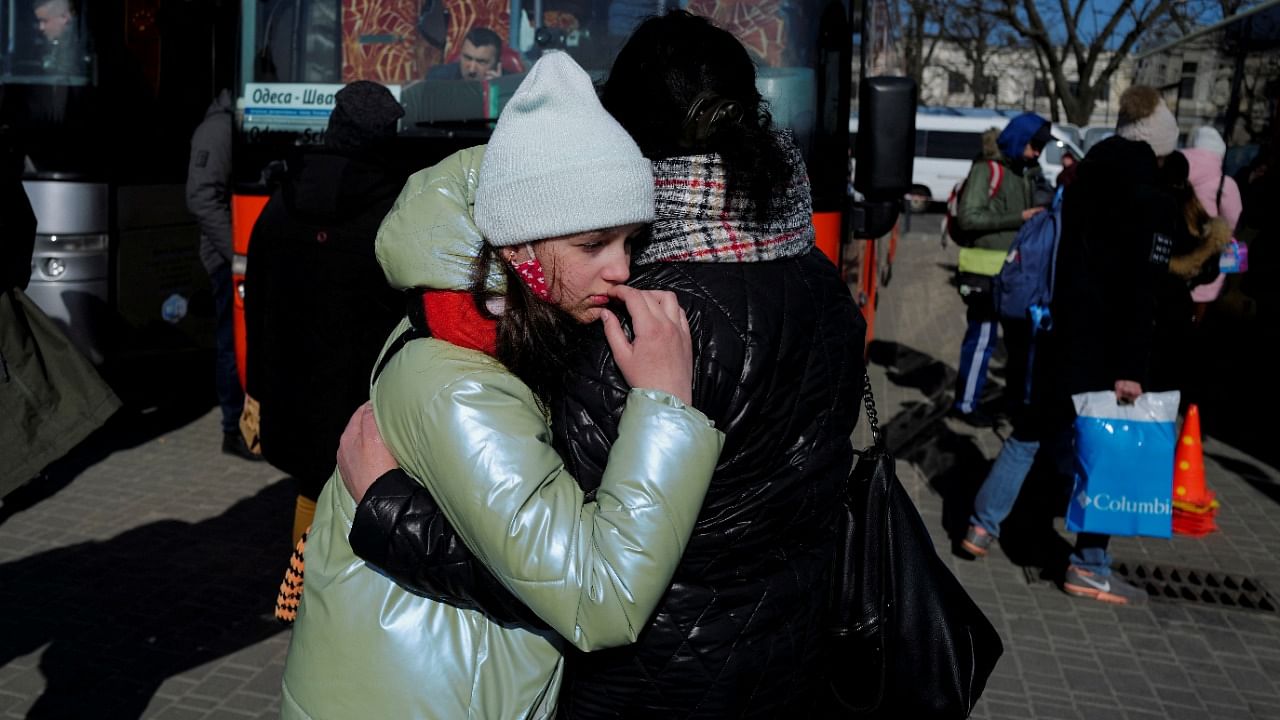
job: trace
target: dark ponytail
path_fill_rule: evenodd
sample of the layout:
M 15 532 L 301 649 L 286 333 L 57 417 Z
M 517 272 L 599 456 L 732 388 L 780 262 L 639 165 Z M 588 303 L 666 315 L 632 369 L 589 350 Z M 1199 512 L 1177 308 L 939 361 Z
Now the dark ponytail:
M 767 214 L 772 196 L 782 193 L 792 180 L 792 173 L 804 169 L 792 167 L 776 133 L 768 106 L 756 87 L 755 66 L 744 46 L 730 33 L 697 16 L 678 10 L 642 22 L 621 50 L 602 89 L 602 104 L 634 138 L 645 156 L 655 161 L 690 154 L 719 153 L 725 164 L 731 192 L 741 192 L 753 200 L 760 216 Z M 725 118 L 716 123 L 691 146 L 687 126 L 692 105 L 708 92 L 739 105 L 737 120 Z

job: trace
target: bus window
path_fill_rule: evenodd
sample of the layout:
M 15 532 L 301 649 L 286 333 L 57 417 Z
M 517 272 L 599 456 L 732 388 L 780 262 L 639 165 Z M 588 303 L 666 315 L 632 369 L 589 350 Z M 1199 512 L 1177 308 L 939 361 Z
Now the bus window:
M 5 0 L 1 14 L 0 31 L 4 40 L 0 45 L 0 55 L 5 83 L 85 85 L 91 76 L 92 56 L 88 27 L 87 7 L 82 8 L 80 2 L 68 0 Z
M 102 0 L 0 0 L 0 124 L 8 126 L 29 158 L 28 173 L 45 175 L 154 179 L 157 170 L 180 180 L 185 174 L 185 149 L 192 125 L 190 88 L 177 73 L 162 76 L 158 23 L 126 22 L 124 4 Z M 177 53 L 175 42 L 166 52 Z

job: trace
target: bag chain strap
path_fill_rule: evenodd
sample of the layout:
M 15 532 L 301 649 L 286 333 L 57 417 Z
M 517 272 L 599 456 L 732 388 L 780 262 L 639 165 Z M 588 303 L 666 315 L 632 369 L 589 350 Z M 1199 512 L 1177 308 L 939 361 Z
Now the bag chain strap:
M 874 446 L 881 446 L 881 435 L 878 423 L 878 418 L 871 383 L 869 376 L 869 372 L 864 372 L 863 395 L 863 399 Z

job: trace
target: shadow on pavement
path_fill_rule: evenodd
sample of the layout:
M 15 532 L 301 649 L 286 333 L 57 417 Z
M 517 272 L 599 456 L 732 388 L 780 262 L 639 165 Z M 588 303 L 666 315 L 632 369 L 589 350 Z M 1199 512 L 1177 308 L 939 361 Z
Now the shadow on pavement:
M 130 369 L 106 368 L 101 372 L 123 403 L 123 407 L 105 423 L 63 457 L 48 466 L 41 475 L 5 496 L 0 507 L 0 525 L 16 514 L 54 495 L 72 483 L 81 473 L 118 451 L 136 447 L 195 421 L 217 404 L 213 393 L 212 364 L 197 357 L 163 367 L 151 364 Z M 210 437 L 210 443 L 220 442 L 221 437 Z
M 279 519 L 290 513 L 295 497 L 290 481 L 282 480 L 239 502 L 217 517 L 195 523 L 167 520 L 144 525 L 105 541 L 72 545 L 0 565 L 0 667 L 47 644 L 38 664 L 48 686 L 30 710 L 28 718 L 83 717 L 90 707 L 93 717 L 139 718 L 164 679 L 259 642 L 285 629 L 272 617 L 273 604 L 289 552 L 288 538 L 279 531 Z
M 943 419 L 948 408 L 949 392 L 955 378 L 955 370 L 938 359 L 899 343 L 873 341 L 868 354 L 871 363 L 888 368 L 887 377 L 895 386 L 916 388 L 928 397 L 925 402 L 909 402 L 885 424 L 885 436 L 891 452 L 898 458 L 914 464 L 943 500 L 942 522 L 956 556 L 968 559 L 972 557 L 958 547 L 967 530 L 975 496 L 992 465 L 971 434 L 953 431 Z M 1001 546 L 1014 565 L 1042 569 L 1042 574 L 1049 577 L 1062 573 L 1072 546 L 1054 530 L 1054 517 L 1062 515 L 1070 489 L 1048 463 L 1038 462 L 1027 479 L 1017 502 L 1003 525 Z M 1000 392 L 989 384 L 988 402 L 993 401 Z
M 1209 457 L 1229 472 L 1237 475 L 1256 490 L 1266 496 L 1274 502 L 1280 503 L 1280 485 L 1274 481 L 1258 466 L 1242 460 L 1212 453 L 1206 453 L 1206 457 Z

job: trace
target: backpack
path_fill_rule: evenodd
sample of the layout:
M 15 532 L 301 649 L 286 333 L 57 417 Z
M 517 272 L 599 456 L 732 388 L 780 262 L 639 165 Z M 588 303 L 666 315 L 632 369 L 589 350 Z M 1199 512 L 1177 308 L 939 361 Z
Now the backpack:
M 1061 229 L 1061 203 L 1062 191 L 1059 187 L 1049 208 L 1033 216 L 1022 225 L 1015 237 L 1001 270 L 992 280 L 992 294 L 997 312 L 1003 319 L 1032 319 L 1034 332 L 1049 330 L 1052 323 L 1048 308 L 1053 297 L 1056 257 Z
M 959 201 L 963 194 L 965 184 L 968 178 L 965 179 L 955 184 L 950 192 L 946 205 L 946 211 L 943 223 L 943 245 L 948 237 L 959 246 L 966 247 L 972 246 L 975 237 L 960 230 L 956 223 Z M 987 160 L 989 172 L 989 185 L 988 200 L 994 197 L 1003 183 L 1004 166 L 995 160 Z

